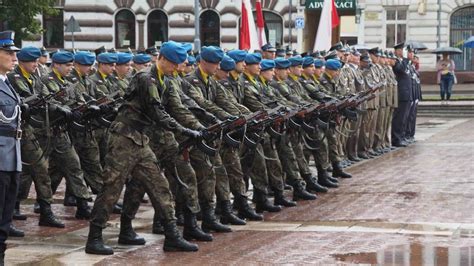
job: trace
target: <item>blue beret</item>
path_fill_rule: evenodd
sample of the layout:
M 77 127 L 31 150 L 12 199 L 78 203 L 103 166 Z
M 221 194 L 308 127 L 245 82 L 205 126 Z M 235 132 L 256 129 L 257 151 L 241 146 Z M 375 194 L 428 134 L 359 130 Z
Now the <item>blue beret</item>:
M 314 59 L 314 64 L 316 68 L 320 68 L 324 66 L 325 65 L 325 61 L 321 59 L 316 59 L 315 61 Z
M 118 59 L 118 57 L 117 53 L 113 53 L 107 52 L 106 53 L 102 53 L 97 56 L 97 61 L 100 63 L 108 64 L 117 63 Z
M 218 47 L 214 46 L 206 46 L 208 47 L 203 47 L 201 50 L 201 59 L 211 63 L 219 63 L 222 59 L 224 55 L 224 53 L 222 49 Z
M 151 62 L 151 56 L 147 54 L 138 54 L 133 57 L 133 62 L 137 64 L 145 64 L 149 62 Z
M 291 64 L 289 60 L 281 57 L 274 59 L 275 65 L 275 67 L 278 69 L 285 69 L 289 68 Z
M 291 66 L 298 66 L 303 64 L 303 58 L 300 56 L 293 56 L 295 57 L 291 57 L 287 60 L 289 60 L 291 64 Z
M 22 48 L 17 54 L 17 57 L 19 61 L 28 62 L 37 60 L 38 58 L 42 56 L 41 50 L 39 48 L 31 46 L 30 46 Z
M 235 61 L 230 57 L 226 55 L 225 54 L 220 63 L 220 69 L 226 71 L 230 71 L 235 69 L 235 65 L 236 65 Z
M 187 54 L 186 47 L 180 43 L 179 43 L 172 41 L 168 41 L 163 44 L 160 49 L 160 53 L 168 60 L 176 64 L 180 64 L 184 62 L 187 58 Z
M 264 71 L 275 68 L 275 61 L 273 60 L 268 59 L 264 59 L 260 62 L 261 70 L 262 71 Z
M 250 65 L 251 64 L 259 64 L 262 59 L 262 57 L 260 53 L 248 53 L 245 58 L 245 63 Z
M 189 66 L 197 64 L 196 63 L 196 59 L 195 57 L 190 55 L 187 59 L 188 61 L 187 65 Z
M 334 59 L 330 59 L 326 61 L 326 69 L 333 70 L 338 70 L 340 69 L 342 65 L 340 60 Z
M 182 44 L 187 53 L 189 53 L 192 49 L 192 44 L 190 43 L 185 43 L 183 44 Z
M 122 65 L 120 64 L 125 64 L 129 62 L 133 59 L 133 54 L 128 53 L 124 53 L 121 52 L 117 53 L 118 58 L 117 63 L 117 64 Z
M 74 56 L 74 61 L 79 64 L 84 65 L 93 65 L 95 61 L 96 57 L 96 55 L 90 52 L 84 51 L 78 51 Z
M 227 53 L 228 56 L 232 58 L 235 62 L 240 62 L 245 60 L 247 53 L 248 52 L 244 50 L 240 50 L 236 49 L 238 50 L 232 50 Z
M 55 52 L 51 59 L 55 63 L 63 64 L 68 63 L 74 61 L 74 54 L 70 52 L 66 51 L 59 51 Z
M 303 68 L 304 68 L 308 67 L 314 64 L 314 58 L 310 56 L 307 56 L 303 58 L 303 64 L 302 62 Z

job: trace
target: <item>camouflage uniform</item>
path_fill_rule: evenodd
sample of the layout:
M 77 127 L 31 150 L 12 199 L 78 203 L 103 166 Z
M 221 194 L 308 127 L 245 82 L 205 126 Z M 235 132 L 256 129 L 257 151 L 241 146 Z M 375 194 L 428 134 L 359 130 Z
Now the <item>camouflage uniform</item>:
M 53 191 L 53 193 L 64 176 L 69 182 L 72 194 L 80 199 L 89 199 L 90 195 L 86 184 L 78 155 L 72 144 L 67 131 L 64 125 L 59 125 L 53 127 L 53 135 L 50 142 L 49 153 L 46 155 L 49 160 L 49 169 Z M 49 75 L 42 78 L 42 82 L 48 89 L 50 93 L 56 93 L 61 90 L 66 90 L 66 95 L 63 99 L 58 99 L 59 103 L 67 106 L 74 107 L 85 102 L 81 94 L 71 83 L 52 71 Z M 43 149 L 46 148 L 48 140 L 46 134 L 40 134 L 39 141 Z M 56 117 L 52 116 L 50 119 L 53 122 Z

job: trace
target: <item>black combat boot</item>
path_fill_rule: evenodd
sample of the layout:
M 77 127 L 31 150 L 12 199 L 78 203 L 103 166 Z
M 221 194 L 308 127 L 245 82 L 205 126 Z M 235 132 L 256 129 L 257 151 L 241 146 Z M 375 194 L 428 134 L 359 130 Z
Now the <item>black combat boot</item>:
M 289 200 L 284 197 L 283 191 L 275 190 L 274 203 L 276 205 L 278 205 L 286 207 L 292 207 L 297 206 L 297 203 L 295 201 Z
M 266 193 L 257 189 L 254 189 L 254 193 L 257 201 L 256 204 L 256 212 L 258 213 L 262 213 L 263 211 L 274 212 L 278 212 L 282 210 L 282 207 L 278 205 L 274 205 L 271 203 L 267 197 Z
M 301 200 L 313 200 L 317 199 L 317 196 L 316 195 L 311 193 L 306 190 L 303 183 L 301 182 L 295 182 L 295 183 L 293 186 L 293 199 L 294 201 Z
M 164 234 L 164 229 L 161 223 L 161 219 L 157 212 L 155 212 L 153 220 L 152 233 L 155 234 Z
M 192 240 L 203 241 L 209 242 L 213 240 L 213 236 L 210 234 L 206 233 L 199 228 L 197 224 L 197 222 L 196 215 L 194 214 L 190 211 L 185 209 L 184 212 L 184 224 L 183 235 L 184 239 L 188 240 Z
M 333 169 L 333 177 L 347 178 L 351 178 L 353 176 L 349 174 L 344 172 L 341 167 L 339 163 L 335 162 L 332 163 Z
M 75 218 L 78 219 L 86 220 L 90 219 L 91 215 L 91 210 L 89 206 L 88 205 L 88 201 L 85 199 L 84 199 L 77 197 L 77 209 L 75 214 Z
M 87 241 L 85 249 L 85 252 L 89 254 L 106 255 L 112 255 L 114 252 L 112 248 L 111 247 L 104 244 L 102 236 L 102 228 L 98 226 L 91 224 L 90 225 L 89 232 Z
M 9 229 L 8 235 L 12 237 L 24 237 L 25 235 L 24 231 L 17 229 L 11 222 Z
M 122 212 L 122 206 L 118 204 L 114 204 L 113 208 L 112 213 L 117 214 L 121 214 Z
M 144 238 L 137 235 L 132 226 L 132 220 L 129 218 L 125 216 L 127 215 L 122 214 L 120 220 L 120 231 L 118 241 L 119 244 L 128 245 L 144 245 L 146 242 Z
M 247 197 L 244 195 L 235 195 L 234 198 L 234 204 L 236 208 L 238 211 L 238 216 L 243 219 L 246 219 L 252 221 L 261 221 L 263 220 L 263 216 L 255 212 L 255 210 L 248 204 Z
M 306 189 L 309 191 L 319 192 L 324 193 L 328 192 L 328 188 L 319 184 L 318 185 L 317 179 L 310 174 L 308 175 L 303 176 L 304 181 L 305 179 L 306 185 Z
M 232 232 L 231 228 L 227 226 L 220 223 L 217 219 L 214 213 L 214 209 L 211 205 L 206 203 L 207 204 L 201 204 L 202 220 L 202 222 L 201 227 L 204 232 L 216 231 L 214 232 Z
M 178 230 L 175 220 L 171 220 L 167 221 L 163 220 L 162 223 L 164 227 L 165 231 L 165 239 L 163 249 L 165 251 L 198 251 L 198 246 L 195 244 L 189 242 L 183 238 Z
M 66 187 L 65 196 L 64 195 L 63 205 L 66 206 L 77 206 L 77 202 L 76 197 L 72 195 L 67 187 Z M 67 186 L 67 184 L 65 185 Z
M 321 185 L 330 188 L 336 188 L 339 186 L 337 182 L 332 182 L 330 177 L 327 171 L 320 166 L 317 166 L 318 180 L 317 182 Z
M 38 200 L 38 203 L 40 207 L 40 211 L 39 226 L 44 226 L 60 228 L 64 228 L 65 226 L 63 222 L 56 217 L 53 213 L 51 209 L 51 206 L 49 202 L 42 200 Z
M 34 213 L 38 214 L 42 213 L 41 212 L 40 206 L 38 202 L 35 202 L 34 205 Z
M 232 211 L 232 205 L 230 201 L 221 201 L 217 203 L 219 204 L 221 208 L 220 222 L 223 224 L 240 225 L 246 225 L 246 221 L 236 216 Z
M 15 220 L 26 220 L 27 218 L 27 216 L 26 215 L 21 213 L 20 207 L 20 203 L 18 200 L 15 204 L 15 209 L 14 207 L 13 215 L 12 219 Z

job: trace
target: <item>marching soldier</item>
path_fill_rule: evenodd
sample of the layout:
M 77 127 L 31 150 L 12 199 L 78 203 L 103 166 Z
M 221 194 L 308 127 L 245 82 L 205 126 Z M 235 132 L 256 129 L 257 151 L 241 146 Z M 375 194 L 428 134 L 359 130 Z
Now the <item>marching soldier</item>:
M 111 76 L 112 83 L 114 83 L 114 86 L 125 93 L 128 89 L 129 82 L 131 78 L 130 76 L 131 70 L 132 69 L 131 62 L 133 58 L 133 55 L 129 53 L 123 53 L 119 52 L 118 54 L 117 52 L 117 62 L 115 68 L 114 75 Z
M 149 146 L 149 138 L 145 133 L 148 128 L 155 123 L 160 127 L 196 139 L 201 138 L 201 133 L 184 127 L 179 124 L 164 111 L 155 79 L 150 71 L 144 71 L 134 76 L 130 84 L 131 88 L 126 96 L 127 102 L 122 105 L 115 120 L 111 125 L 108 146 L 108 152 L 105 159 L 104 174 L 104 185 L 97 197 L 93 207 L 89 233 L 85 253 L 109 255 L 113 253 L 113 249 L 105 245 L 102 238 L 102 231 L 105 227 L 114 204 L 118 199 L 126 181 L 131 178 L 129 185 L 142 185 L 149 196 L 156 212 L 159 211 L 162 218 L 161 223 L 164 227 L 165 240 L 163 250 L 168 251 L 198 251 L 197 245 L 190 243 L 183 239 L 177 228 L 172 196 L 168 182 L 160 170 L 156 156 Z M 186 60 L 186 52 L 183 48 L 172 43 L 166 44 L 161 48 L 169 54 L 169 59 L 161 71 L 170 76 L 176 69 L 177 65 Z M 129 240 L 124 243 L 144 244 L 144 239 L 137 236 L 133 231 L 130 224 L 123 224 L 127 232 L 121 230 L 121 235 Z M 126 192 L 124 199 L 124 205 L 130 200 L 130 194 Z M 164 75 L 158 75 L 159 83 L 163 82 Z
M 0 140 L 4 144 L 0 146 L 0 191 L 2 191 L 0 197 L 0 265 L 4 265 L 4 259 L 6 247 L 5 241 L 7 240 L 11 226 L 13 211 L 20 182 L 20 174 L 22 170 L 22 162 L 20 145 L 21 133 L 21 125 L 20 96 L 15 92 L 6 76 L 7 73 L 13 70 L 17 61 L 16 52 L 20 50 L 14 44 L 14 33 L 10 31 L 0 32 L 0 129 Z
M 143 69 L 144 69 L 150 66 L 152 61 L 152 57 L 150 55 L 146 54 L 136 54 L 133 58 L 133 62 L 132 66 L 133 68 L 131 76 L 135 75 L 137 73 Z M 154 62 L 157 60 L 153 61 Z
M 40 214 L 39 225 L 53 227 L 64 228 L 64 224 L 54 215 L 51 209 L 52 197 L 51 180 L 48 173 L 48 162 L 35 136 L 35 130 L 27 119 L 22 124 L 22 130 L 23 134 L 21 143 L 22 159 L 25 166 L 24 171 L 21 176 L 22 180 L 17 205 L 19 209 L 19 201 L 27 198 L 30 190 L 31 181 L 25 183 L 25 179 L 34 181 L 37 198 L 36 200 L 39 204 L 40 208 Z M 13 87 L 22 98 L 27 98 L 34 95 L 47 95 L 48 93 L 46 88 L 35 74 L 37 72 L 38 60 L 41 56 L 41 50 L 35 47 L 23 47 L 17 54 L 19 63 L 12 72 L 7 75 Z
M 38 67 L 36 72 L 37 76 L 41 78 L 41 77 L 46 75 L 49 73 L 49 69 L 47 65 L 48 54 L 47 50 L 43 47 L 41 49 L 41 56 L 38 61 Z

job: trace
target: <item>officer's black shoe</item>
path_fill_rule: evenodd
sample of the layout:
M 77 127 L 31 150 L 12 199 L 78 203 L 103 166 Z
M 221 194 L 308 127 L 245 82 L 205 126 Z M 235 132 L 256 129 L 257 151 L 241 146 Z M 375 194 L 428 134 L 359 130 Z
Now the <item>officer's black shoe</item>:
M 353 176 L 349 174 L 344 172 L 340 166 L 339 163 L 335 162 L 332 163 L 333 169 L 333 177 L 347 178 L 351 178 Z
M 319 185 L 330 188 L 336 188 L 339 186 L 337 182 L 334 182 L 330 179 L 332 179 L 329 175 L 326 170 L 324 170 L 321 166 L 317 166 L 318 180 L 319 181 L 317 181 Z
M 119 244 L 128 245 L 144 245 L 146 242 L 144 238 L 137 235 L 132 226 L 132 221 L 124 215 L 121 215 L 120 231 L 118 241 Z
M 115 214 L 121 214 L 122 212 L 122 207 L 118 204 L 114 204 L 112 212 Z
M 196 216 L 188 210 L 185 210 L 184 217 L 184 224 L 183 235 L 184 239 L 188 240 L 188 241 L 192 240 L 203 241 L 209 242 L 213 240 L 213 236 L 210 234 L 206 233 L 199 228 L 197 224 Z
M 298 182 L 294 185 L 293 186 L 293 199 L 294 201 L 301 200 L 313 200 L 317 199 L 317 197 L 316 195 L 309 192 L 305 189 L 303 184 Z
M 232 206 L 230 202 L 231 201 L 221 201 L 216 204 L 220 205 L 221 212 L 220 221 L 222 224 L 241 225 L 246 225 L 246 222 L 235 215 L 232 211 Z
M 22 231 L 18 229 L 12 224 L 10 224 L 8 235 L 12 237 L 24 237 L 25 235 L 26 234 Z
M 177 228 L 176 221 L 172 220 L 173 221 L 163 221 L 162 223 L 165 229 L 165 239 L 163 249 L 165 251 L 190 251 L 188 252 L 198 251 L 198 245 L 189 242 L 183 238 Z
M 41 212 L 40 207 L 40 206 L 38 202 L 35 202 L 34 205 L 34 213 L 39 214 L 40 214 L 40 210 Z
M 217 219 L 214 213 L 214 208 L 208 204 L 201 204 L 202 220 L 201 227 L 204 232 L 208 232 L 212 231 L 225 233 L 223 232 L 232 232 L 232 229 L 229 227 L 220 223 Z
M 243 195 L 236 195 L 234 199 L 234 204 L 236 208 L 238 211 L 238 216 L 243 219 L 246 219 L 252 221 L 261 221 L 263 220 L 263 216 L 255 212 L 255 210 L 248 204 L 247 197 Z
M 295 201 L 289 200 L 284 197 L 283 191 L 275 191 L 274 204 L 286 207 L 292 207 L 297 206 L 297 203 Z
M 70 207 L 73 206 L 77 206 L 77 202 L 76 198 L 72 195 L 65 195 L 63 202 L 63 205 L 66 206 Z
M 326 193 L 328 192 L 328 188 L 324 186 L 322 186 L 317 182 L 316 178 L 311 175 L 306 175 L 308 176 L 303 176 L 304 181 L 305 179 L 306 185 L 306 190 L 311 191 L 317 192 Z
M 42 200 L 40 202 L 39 200 L 40 211 L 39 226 L 44 226 L 60 228 L 64 228 L 65 224 L 54 215 L 51 209 L 51 207 L 50 203 Z
M 256 212 L 258 213 L 262 213 L 263 211 L 274 212 L 278 212 L 282 210 L 281 206 L 272 204 L 267 197 L 266 193 L 257 189 L 254 189 L 254 192 L 256 200 L 257 200 L 256 205 Z
M 87 199 L 77 198 L 77 209 L 75 214 L 75 218 L 78 219 L 86 220 L 90 219 L 91 215 L 91 210 L 89 206 L 88 207 L 88 203 Z
M 158 214 L 155 212 L 153 220 L 152 233 L 155 234 L 164 234 L 164 229 L 161 223 L 161 220 Z
M 18 200 L 15 204 L 15 209 L 14 207 L 13 215 L 12 219 L 15 220 L 26 220 L 27 218 L 27 216 L 26 215 L 21 213 L 20 207 L 20 203 Z
M 396 142 L 392 143 L 392 146 L 399 147 L 405 147 L 409 145 L 405 142 L 403 141 L 399 142 Z
M 105 245 L 102 238 L 102 228 L 98 226 L 91 224 L 90 225 L 89 232 L 87 241 L 85 249 L 85 252 L 89 254 L 106 255 L 111 255 L 114 253 L 113 249 L 109 246 Z

